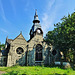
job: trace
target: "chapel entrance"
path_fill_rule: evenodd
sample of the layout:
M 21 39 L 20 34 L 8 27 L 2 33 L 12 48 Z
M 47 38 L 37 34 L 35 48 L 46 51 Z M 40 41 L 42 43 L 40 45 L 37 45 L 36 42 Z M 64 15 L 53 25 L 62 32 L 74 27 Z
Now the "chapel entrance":
M 42 56 L 42 45 L 38 44 L 37 43 L 36 48 L 35 59 L 35 61 L 42 61 L 43 57 Z

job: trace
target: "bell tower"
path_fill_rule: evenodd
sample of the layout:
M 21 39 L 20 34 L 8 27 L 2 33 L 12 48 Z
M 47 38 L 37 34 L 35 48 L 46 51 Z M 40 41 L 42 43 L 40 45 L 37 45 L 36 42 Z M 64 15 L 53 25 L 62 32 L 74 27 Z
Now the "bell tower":
M 35 10 L 34 20 L 33 21 L 33 25 L 30 31 L 30 39 L 32 39 L 36 34 L 41 35 L 43 35 L 43 31 L 42 31 L 40 23 L 39 25 L 40 22 L 37 14 L 37 10 Z

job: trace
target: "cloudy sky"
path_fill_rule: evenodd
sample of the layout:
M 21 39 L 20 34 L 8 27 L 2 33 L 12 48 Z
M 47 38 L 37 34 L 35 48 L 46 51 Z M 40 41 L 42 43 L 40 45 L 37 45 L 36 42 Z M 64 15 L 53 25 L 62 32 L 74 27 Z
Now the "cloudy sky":
M 9 39 L 13 39 L 20 34 L 20 31 L 22 31 L 22 33 L 26 40 L 28 40 L 30 36 L 29 35 L 30 30 L 33 24 L 32 22 L 34 18 L 35 10 L 36 9 L 37 9 L 38 17 L 39 15 L 39 20 L 41 21 L 40 23 L 42 27 L 43 33 L 44 31 L 44 37 L 45 35 L 48 31 L 50 31 L 54 29 L 54 24 L 58 23 L 63 16 L 67 16 L 69 14 L 73 13 L 75 10 L 75 0 L 0 0 L 0 41 L 1 43 L 5 43 L 5 42 L 7 35 Z

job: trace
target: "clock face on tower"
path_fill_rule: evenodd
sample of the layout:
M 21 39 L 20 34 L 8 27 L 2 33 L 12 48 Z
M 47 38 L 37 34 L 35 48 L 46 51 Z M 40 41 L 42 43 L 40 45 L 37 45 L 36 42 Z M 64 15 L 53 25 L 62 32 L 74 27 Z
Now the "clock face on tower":
M 38 28 L 37 33 L 39 33 L 40 35 L 41 32 Z

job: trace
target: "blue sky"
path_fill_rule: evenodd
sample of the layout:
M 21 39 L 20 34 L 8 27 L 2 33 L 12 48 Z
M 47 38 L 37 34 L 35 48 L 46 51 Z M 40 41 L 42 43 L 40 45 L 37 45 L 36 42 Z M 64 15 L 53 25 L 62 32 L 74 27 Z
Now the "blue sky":
M 44 31 L 44 37 L 45 35 L 48 31 L 50 31 L 54 29 L 54 24 L 57 24 L 55 23 L 60 22 L 60 20 L 63 16 L 67 16 L 69 12 L 69 14 L 70 14 L 74 12 L 75 10 L 75 0 L 0 0 L 0 41 L 1 43 L 5 43 L 5 42 L 7 35 L 9 39 L 13 39 L 17 36 L 19 35 L 20 31 L 22 31 L 22 33 L 26 40 L 28 40 L 30 36 L 29 35 L 30 30 L 33 24 L 32 22 L 34 18 L 35 10 L 36 8 L 37 10 L 37 12 L 39 17 L 40 23 L 42 27 L 43 33 Z

